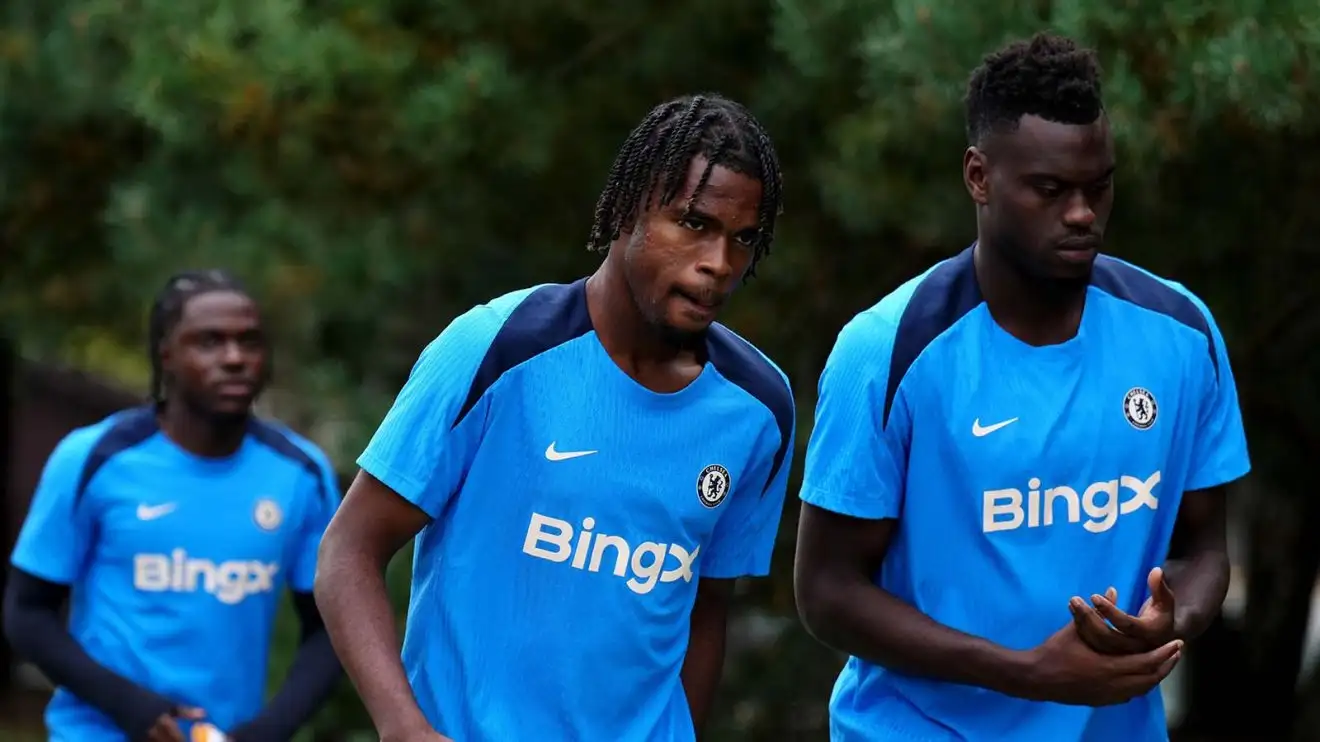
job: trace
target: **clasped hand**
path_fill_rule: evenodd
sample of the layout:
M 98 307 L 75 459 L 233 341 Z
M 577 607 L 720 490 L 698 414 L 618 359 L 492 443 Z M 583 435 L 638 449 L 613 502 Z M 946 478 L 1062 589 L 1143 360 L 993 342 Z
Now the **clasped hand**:
M 1116 608 L 1117 592 L 1111 587 L 1107 596 L 1092 596 L 1093 608 L 1077 597 L 1069 603 L 1074 619 L 1031 652 L 1028 678 L 1022 694 L 1026 698 L 1076 705 L 1103 706 L 1123 703 L 1148 693 L 1167 677 L 1180 659 L 1183 642 L 1175 637 L 1173 595 L 1164 579 L 1162 570 L 1156 569 L 1150 575 L 1151 598 L 1134 617 Z
M 1175 621 L 1175 598 L 1162 569 L 1157 567 L 1151 571 L 1148 577 L 1150 596 L 1144 603 L 1135 617 L 1117 608 L 1117 591 L 1110 586 L 1105 595 L 1092 595 L 1090 604 L 1075 596 L 1070 602 L 1070 607 L 1078 633 L 1085 642 L 1097 652 L 1110 655 L 1126 655 L 1142 653 L 1164 645 L 1176 638 Z

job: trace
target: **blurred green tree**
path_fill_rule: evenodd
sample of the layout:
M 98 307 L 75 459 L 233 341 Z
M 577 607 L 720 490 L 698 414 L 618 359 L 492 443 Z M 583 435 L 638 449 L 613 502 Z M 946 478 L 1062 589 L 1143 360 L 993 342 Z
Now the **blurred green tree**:
M 0 151 L 6 163 L 0 178 L 0 316 L 29 355 L 63 358 L 139 384 L 144 380 L 140 336 L 151 292 L 175 269 L 220 263 L 241 273 L 265 301 L 279 341 L 279 376 L 269 406 L 327 446 L 347 471 L 423 344 L 457 313 L 508 289 L 584 274 L 596 261 L 583 248 L 594 202 L 618 144 L 649 107 L 673 94 L 712 89 L 746 100 L 775 134 L 787 177 L 787 212 L 774 256 L 732 309 L 728 322 L 781 362 L 800 396 L 801 443 L 808 438 L 815 380 L 838 326 L 906 278 L 971 241 L 975 225 L 959 179 L 962 84 L 981 55 L 1010 39 L 1049 27 L 1097 44 L 1105 64 L 1108 105 L 1122 149 L 1112 250 L 1186 283 L 1213 306 L 1233 353 L 1258 468 L 1249 509 L 1250 597 L 1245 623 L 1220 625 L 1193 656 L 1192 729 L 1282 735 L 1296 717 L 1318 729 L 1320 685 L 1305 712 L 1293 708 L 1308 598 L 1320 560 L 1320 501 L 1310 495 L 1308 463 L 1320 454 L 1314 340 L 1319 322 L 1314 238 L 1320 215 L 1308 202 L 1320 184 L 1316 65 L 1320 57 L 1320 11 L 1299 0 L 1108 5 L 1070 1 L 985 3 L 848 0 L 682 0 L 648 3 L 283 0 L 13 0 L 0 8 Z M 821 739 L 829 685 L 840 659 L 805 636 L 794 620 L 790 580 L 795 507 L 788 508 L 772 580 L 746 586 L 716 739 Z M 325 739 L 366 726 L 348 686 L 316 726 Z M 391 569 L 400 606 L 406 599 L 406 558 Z M 295 631 L 285 620 L 281 653 L 271 672 L 281 672 Z

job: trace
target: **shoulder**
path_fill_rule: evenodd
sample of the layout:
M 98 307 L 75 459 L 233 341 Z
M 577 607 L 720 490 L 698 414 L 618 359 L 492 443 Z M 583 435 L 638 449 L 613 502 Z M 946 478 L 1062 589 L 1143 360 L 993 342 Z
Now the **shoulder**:
M 1196 295 L 1180 283 L 1157 275 L 1135 265 L 1111 256 L 1103 255 L 1096 260 L 1091 283 L 1097 289 L 1118 299 L 1166 316 L 1189 327 L 1206 332 L 1213 320 L 1207 305 Z
M 1167 326 L 1186 332 L 1194 333 L 1208 345 L 1211 360 L 1216 364 L 1221 343 L 1212 313 L 1201 299 L 1180 283 L 1162 277 L 1125 261 L 1103 254 L 1096 261 L 1092 276 L 1092 287 L 1121 302 L 1145 310 L 1148 316 L 1159 319 Z
M 95 423 L 72 430 L 58 444 L 56 450 L 65 455 L 77 455 L 85 459 L 98 449 L 105 453 L 116 453 L 144 441 L 158 430 L 156 422 L 148 407 L 140 407 L 116 412 Z
M 474 307 L 454 319 L 437 338 L 429 344 L 427 348 L 465 346 L 484 354 L 494 350 L 529 349 L 533 346 L 544 349 L 585 333 L 591 326 L 587 316 L 583 280 L 570 284 L 543 284 L 511 292 Z
M 723 325 L 717 323 L 710 326 L 707 344 L 710 362 L 723 377 L 749 394 L 774 414 L 777 419 L 793 420 L 794 404 L 791 384 L 787 376 L 774 362 L 751 343 Z
M 840 332 L 831 356 L 831 363 L 845 363 L 854 370 L 883 378 L 890 376 L 901 378 L 924 350 L 983 302 L 976 283 L 971 247 L 955 256 L 939 262 L 924 272 L 910 279 L 875 304 L 853 317 Z
M 103 466 L 117 455 L 137 446 L 153 436 L 158 430 L 154 409 L 150 405 L 119 411 L 96 423 L 73 430 L 60 441 L 52 452 L 46 464 L 47 472 L 71 478 L 75 493 L 80 496 L 92 478 Z
M 328 457 L 320 447 L 309 439 L 299 434 L 280 421 L 270 418 L 254 417 L 249 428 L 249 433 L 253 438 L 293 464 L 310 470 L 318 474 L 333 471 L 333 467 Z
M 422 352 L 419 364 L 438 364 L 447 368 L 445 376 L 451 379 L 475 374 L 474 385 L 484 390 L 507 371 L 557 346 L 586 334 L 591 328 L 585 297 L 585 280 L 569 284 L 544 284 L 509 293 L 471 309 L 458 317 Z M 468 374 L 458 374 L 458 367 L 468 368 Z

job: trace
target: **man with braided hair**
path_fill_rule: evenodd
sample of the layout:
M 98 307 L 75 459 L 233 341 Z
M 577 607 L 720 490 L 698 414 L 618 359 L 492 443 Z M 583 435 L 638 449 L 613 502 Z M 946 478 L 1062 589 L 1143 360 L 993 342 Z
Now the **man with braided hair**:
M 1099 252 L 1113 203 L 1114 151 L 1094 53 L 1061 36 L 1039 35 L 990 54 L 969 80 L 963 177 L 977 216 L 978 242 L 910 281 L 853 319 L 841 332 L 820 380 L 815 426 L 808 447 L 796 565 L 797 605 L 810 631 L 850 657 L 830 699 L 833 742 L 1163 741 L 1168 735 L 1159 686 L 1178 661 L 1184 642 L 1196 638 L 1218 611 L 1228 586 L 1224 487 L 1250 470 L 1245 438 L 1225 344 L 1207 307 L 1184 287 Z M 1186 538 L 1185 560 L 1167 561 L 1174 527 Z
M 426 349 L 359 462 L 361 469 L 325 537 L 315 592 L 337 648 L 385 742 L 572 740 L 579 742 L 689 742 L 703 725 L 721 672 L 728 607 L 734 579 L 767 573 L 790 466 L 794 426 L 793 398 L 784 374 L 747 342 L 714 321 L 719 309 L 770 249 L 782 189 L 775 152 L 763 129 L 742 106 L 715 95 L 673 100 L 654 109 L 623 143 L 598 204 L 588 246 L 607 254 L 593 276 L 568 284 L 547 284 L 507 294 L 457 317 Z M 389 558 L 415 536 L 413 582 L 401 659 L 382 574 Z
M 170 279 L 152 307 L 149 332 L 152 403 L 116 414 L 64 437 L 48 460 L 12 556 L 12 573 L 5 595 L 5 634 L 13 646 L 58 686 L 45 715 L 51 739 L 60 742 L 167 742 L 229 740 L 236 742 L 281 742 L 289 739 L 329 693 L 342 674 L 311 594 L 319 540 L 338 500 L 335 475 L 321 450 L 282 426 L 253 416 L 250 407 L 268 379 L 267 343 L 257 306 L 236 280 L 221 271 L 183 273 Z M 264 691 L 270 642 L 280 593 L 289 587 L 302 624 L 302 643 L 281 691 L 267 704 Z M 72 598 L 67 630 L 58 612 Z

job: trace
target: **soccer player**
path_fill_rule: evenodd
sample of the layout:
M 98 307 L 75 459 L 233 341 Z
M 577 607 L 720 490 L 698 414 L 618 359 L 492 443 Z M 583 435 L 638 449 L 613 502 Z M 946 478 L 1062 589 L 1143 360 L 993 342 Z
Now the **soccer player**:
M 588 246 L 607 253 L 594 275 L 568 284 L 547 284 L 507 294 L 460 315 L 427 347 L 363 455 L 360 472 L 325 535 L 315 591 L 333 640 L 383 740 L 489 742 L 554 738 L 579 742 L 680 742 L 692 740 L 706 717 L 721 673 L 729 599 L 735 578 L 767 574 L 793 448 L 794 407 L 787 379 L 763 354 L 714 320 L 719 309 L 770 249 L 780 196 L 780 174 L 769 136 L 741 105 L 714 95 L 673 100 L 655 108 L 625 140 L 598 204 Z M 389 559 L 415 535 L 413 578 L 402 662 L 382 573 Z
M 1114 149 L 1094 55 L 1064 37 L 1041 35 L 991 54 L 971 75 L 966 100 L 968 138 L 963 174 L 978 216 L 976 244 L 909 281 L 844 326 L 821 377 L 815 427 L 808 448 L 795 578 L 800 614 L 816 638 L 850 655 L 830 699 L 833 741 L 1164 740 L 1167 735 L 1159 684 L 1220 607 L 1228 583 L 1224 485 L 1247 474 L 1249 465 L 1237 396 L 1223 339 L 1205 305 L 1182 286 L 1099 252 L 1113 201 Z M 1165 562 L 1175 524 L 1191 546 L 1179 572 Z
M 257 305 L 230 275 L 212 271 L 177 275 L 168 282 L 151 309 L 149 336 L 153 404 L 118 413 L 64 437 L 48 460 L 12 556 L 12 571 L 5 596 L 5 635 L 14 647 L 58 686 L 45 717 L 54 742 L 179 741 L 194 721 L 192 740 L 216 739 L 215 728 L 238 742 L 287 741 L 332 689 L 341 672 L 311 594 L 320 537 L 338 500 L 336 480 L 327 459 L 314 445 L 276 423 L 254 418 L 250 407 L 268 379 L 267 343 Z M 268 652 L 280 591 L 290 587 L 302 626 L 302 643 L 281 691 L 263 708 Z M 69 596 L 72 600 L 67 630 L 59 613 Z

